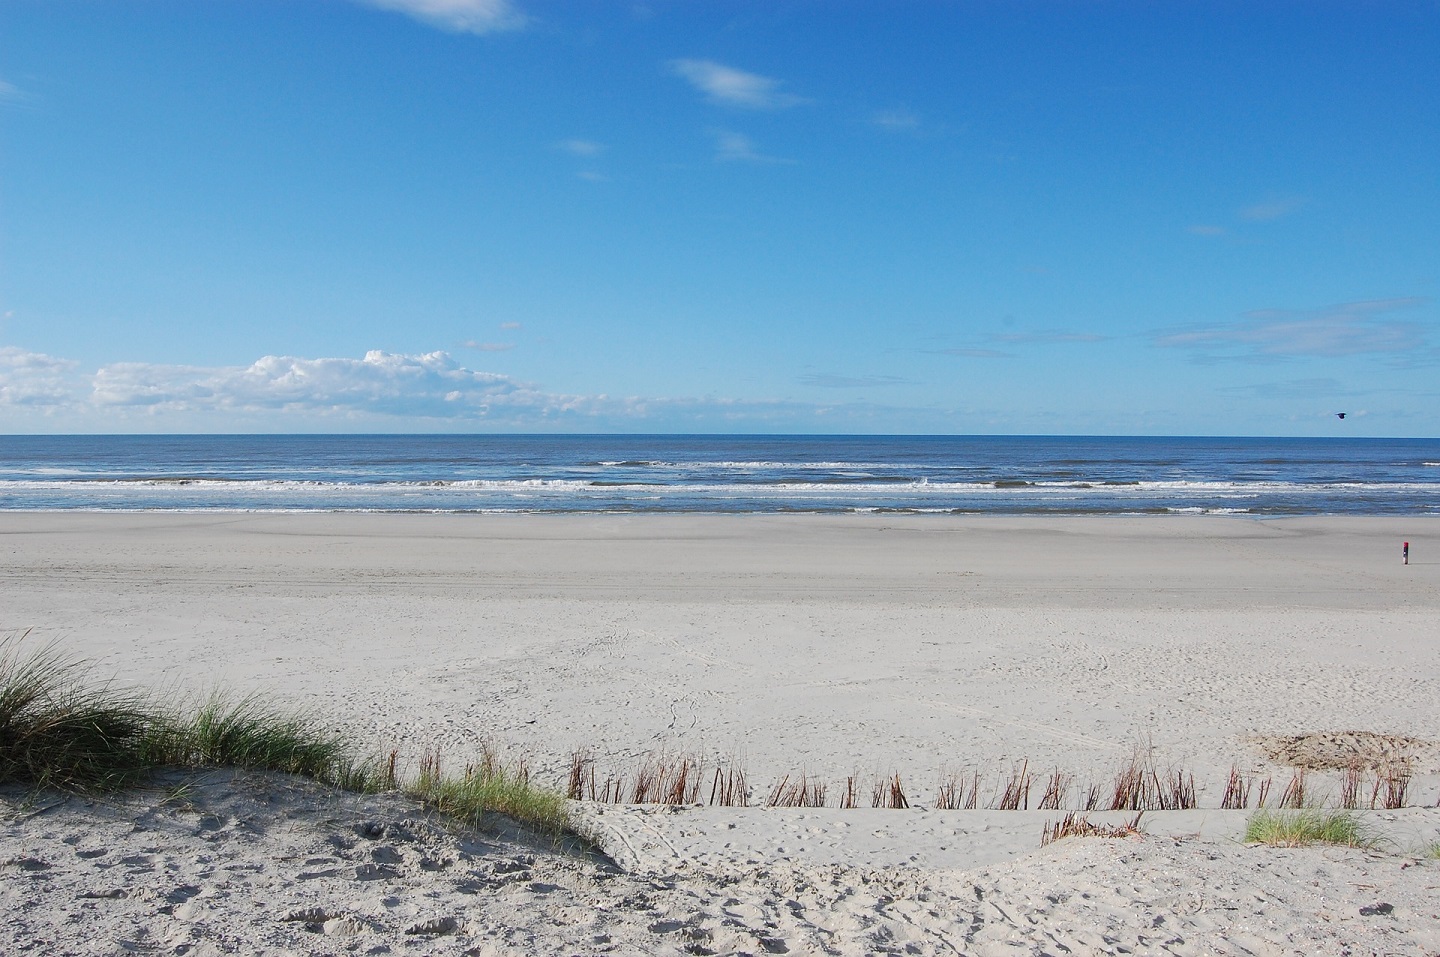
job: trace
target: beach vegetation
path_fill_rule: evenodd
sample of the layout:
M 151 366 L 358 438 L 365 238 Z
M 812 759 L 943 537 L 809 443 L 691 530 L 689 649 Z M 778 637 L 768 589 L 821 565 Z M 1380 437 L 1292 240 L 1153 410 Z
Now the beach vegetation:
M 155 722 L 143 696 L 106 685 L 92 685 L 84 682 L 78 668 L 47 647 L 32 655 L 18 654 L 18 641 L 6 641 L 0 648 L 0 784 L 21 782 L 65 790 L 106 790 L 128 785 L 146 772 L 146 757 Z
M 1358 816 L 1350 810 L 1327 810 L 1312 808 L 1288 811 L 1259 811 L 1249 819 L 1244 837 L 1245 843 L 1284 847 L 1300 847 L 1317 844 L 1339 845 L 1348 847 L 1371 848 L 1377 843 L 1363 826 Z
M 1142 834 L 1140 822 L 1144 812 L 1136 812 L 1135 817 L 1119 824 L 1097 824 L 1090 821 L 1087 815 L 1070 812 L 1058 821 L 1047 823 L 1042 831 L 1041 848 L 1061 839 L 1076 837 L 1089 837 L 1113 839 L 1130 837 Z
M 422 762 L 418 778 L 405 784 L 397 773 L 398 752 L 370 753 L 356 746 L 343 732 L 327 728 L 309 715 L 275 706 L 258 696 L 233 697 L 216 691 L 195 707 L 166 705 L 141 692 L 91 681 L 85 668 L 47 646 L 36 651 L 21 648 L 23 637 L 0 641 L 0 783 L 80 793 L 103 793 L 141 784 L 161 770 L 226 768 L 298 775 L 357 794 L 401 790 L 446 814 L 475 825 L 486 812 L 502 813 L 545 831 L 558 832 L 568 826 L 563 795 L 532 785 L 523 764 L 505 765 L 489 750 L 457 779 L 440 774 L 438 755 Z
M 480 760 L 468 764 L 459 777 L 443 773 L 440 752 L 431 751 L 422 756 L 418 775 L 413 781 L 403 786 L 402 790 L 444 814 L 472 826 L 479 826 L 487 813 L 501 813 L 547 832 L 557 834 L 568 829 L 568 815 L 565 796 L 559 792 L 534 786 L 525 763 L 521 760 L 506 765 L 489 746 L 483 748 Z

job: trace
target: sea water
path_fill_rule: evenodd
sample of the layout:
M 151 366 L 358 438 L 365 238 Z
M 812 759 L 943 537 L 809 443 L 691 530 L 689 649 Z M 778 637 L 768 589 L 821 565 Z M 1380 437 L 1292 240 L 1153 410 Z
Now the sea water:
M 530 435 L 195 435 L 191 436 L 0 436 L 0 510 L 110 510 L 809 513 L 879 511 L 926 513 L 1060 514 L 1215 513 L 1261 516 L 1317 514 L 1440 514 L 1440 439 L 1139 437 Z

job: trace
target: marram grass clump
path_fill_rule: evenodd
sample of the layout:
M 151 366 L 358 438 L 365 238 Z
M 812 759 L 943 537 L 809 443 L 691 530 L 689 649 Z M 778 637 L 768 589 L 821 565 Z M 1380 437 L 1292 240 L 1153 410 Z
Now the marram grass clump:
M 397 755 L 365 755 L 338 731 L 325 730 L 309 717 L 274 707 L 255 695 L 236 699 L 217 693 L 191 708 L 162 705 L 142 693 L 90 682 L 84 669 L 48 647 L 22 655 L 19 639 L 0 640 L 0 785 L 13 783 L 82 793 L 111 791 L 140 783 L 146 776 L 165 768 L 227 768 L 295 774 L 351 792 L 370 793 L 401 789 L 443 812 L 475 825 L 487 811 L 501 813 L 555 834 L 569 827 L 563 796 L 531 785 L 522 765 L 506 767 L 490 753 L 458 779 L 441 776 L 437 759 L 422 761 L 418 780 L 402 785 L 396 773 Z
M 431 751 L 422 757 L 418 777 L 403 790 L 447 815 L 472 825 L 478 825 L 484 813 L 499 812 L 551 833 L 558 833 L 568 828 L 568 815 L 565 797 L 560 792 L 537 788 L 530 783 L 528 771 L 523 761 L 506 766 L 487 748 L 478 763 L 468 765 L 459 778 L 442 774 L 440 754 Z
M 78 667 L 47 649 L 22 658 L 8 640 L 0 645 L 0 784 L 14 781 L 69 790 L 104 790 L 127 786 L 149 770 L 147 761 L 157 721 L 142 696 L 103 685 L 87 685 Z
M 1375 839 L 1367 833 L 1355 813 L 1344 810 L 1301 809 L 1296 811 L 1258 811 L 1248 822 L 1244 838 L 1245 843 L 1256 843 L 1279 847 L 1299 847 L 1317 844 L 1325 844 L 1364 848 L 1375 847 Z

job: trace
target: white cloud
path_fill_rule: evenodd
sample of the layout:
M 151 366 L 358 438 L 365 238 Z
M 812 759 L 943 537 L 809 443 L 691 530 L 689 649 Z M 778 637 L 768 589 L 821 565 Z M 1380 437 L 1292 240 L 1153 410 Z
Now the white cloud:
M 721 162 L 740 162 L 770 164 L 789 164 L 795 161 L 769 155 L 760 151 L 752 139 L 744 134 L 727 130 L 716 130 L 712 132 L 715 142 L 715 160 Z
M 1367 354 L 1411 355 L 1427 349 L 1423 327 L 1418 323 L 1391 318 L 1388 313 L 1420 304 L 1424 300 L 1409 298 L 1348 303 L 1312 310 L 1269 309 L 1250 312 L 1239 322 L 1164 331 L 1152 337 L 1156 346 L 1193 350 L 1201 361 L 1261 361 L 1300 357 L 1340 357 Z
M 93 403 L 111 407 L 147 407 L 187 413 L 211 411 L 248 412 L 291 412 L 326 415 L 363 413 L 371 415 L 439 418 L 484 417 L 493 407 L 516 406 L 532 409 L 549 404 L 563 407 L 571 398 L 544 395 L 505 376 L 465 369 L 443 351 L 411 356 L 371 351 L 362 359 L 265 356 L 247 367 L 212 368 L 141 363 L 117 363 L 103 367 L 94 375 Z
M 605 148 L 604 144 L 589 140 L 581 139 L 568 139 L 557 144 L 560 149 L 573 155 L 583 157 L 593 157 L 603 152 Z
M 59 420 L 75 431 L 153 430 L 230 430 L 238 424 L 263 430 L 442 427 L 516 429 L 655 429 L 810 428 L 841 412 L 855 422 L 905 420 L 906 412 L 860 403 L 821 405 L 783 400 L 706 397 L 620 397 L 549 392 L 505 375 L 466 369 L 445 352 L 406 356 L 373 350 L 360 359 L 266 356 L 245 367 L 214 367 L 138 362 L 111 363 L 90 374 L 80 372 L 75 362 L 10 347 L 0 348 L 0 425 L 22 431 Z
M 688 59 L 670 60 L 669 67 L 677 75 L 686 80 L 717 104 L 754 110 L 772 110 L 788 108 L 808 102 L 803 98 L 780 91 L 778 80 L 736 69 L 710 60 Z
M 77 380 L 75 372 L 77 366 L 75 362 L 7 346 L 0 348 L 0 406 L 46 407 L 63 405 L 71 401 L 82 386 Z
M 715 131 L 716 159 L 724 161 L 743 161 L 756 162 L 764 160 L 764 156 L 757 151 L 753 142 L 748 136 L 732 131 Z
M 920 125 L 920 118 L 911 111 L 904 109 L 881 110 L 873 113 L 870 118 L 872 124 L 881 128 L 896 131 L 912 131 L 918 129 Z
M 400 12 L 426 23 L 451 31 L 479 34 L 518 29 L 526 25 L 526 18 L 507 0 L 357 0 L 370 6 Z
M 1246 207 L 1240 210 L 1239 214 L 1242 219 L 1258 222 L 1265 222 L 1272 221 L 1286 217 L 1300 210 L 1308 201 L 1302 197 L 1283 197 L 1270 199 Z

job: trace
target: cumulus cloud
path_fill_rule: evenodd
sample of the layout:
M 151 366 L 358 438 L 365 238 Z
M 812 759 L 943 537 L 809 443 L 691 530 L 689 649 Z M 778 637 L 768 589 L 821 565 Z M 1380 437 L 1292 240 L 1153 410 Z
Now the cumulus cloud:
M 0 406 L 47 407 L 57 406 L 70 402 L 83 386 L 76 378 L 77 363 L 43 354 L 7 346 L 0 348 Z
M 532 410 L 548 404 L 562 407 L 574 400 L 570 397 L 544 395 L 505 376 L 466 369 L 443 351 L 412 356 L 370 351 L 361 359 L 266 356 L 246 367 L 213 368 L 142 363 L 116 363 L 101 368 L 94 377 L 93 401 L 100 406 L 157 407 L 172 411 L 291 412 L 325 415 L 355 413 L 436 418 L 483 417 L 494 408 L 520 406 Z
M 325 429 L 328 423 L 385 428 L 444 425 L 499 428 L 657 428 L 807 428 L 841 412 L 853 422 L 901 420 L 910 413 L 862 403 L 820 404 L 780 400 L 715 397 L 623 397 L 554 393 L 502 374 L 467 369 L 443 351 L 409 356 L 373 350 L 360 359 L 265 356 L 246 366 L 215 367 L 138 362 L 110 363 L 87 375 L 74 362 L 12 347 L 0 348 L 0 423 L 27 428 L 41 415 L 49 421 L 58 417 L 81 428 L 107 430 L 142 421 L 146 427 L 227 428 L 240 421 L 283 431 L 289 426 Z
M 1301 357 L 1342 357 L 1369 354 L 1409 355 L 1427 349 L 1424 327 L 1418 323 L 1395 318 L 1390 313 L 1413 307 L 1425 301 L 1413 298 L 1346 303 L 1313 310 L 1253 310 L 1237 322 L 1162 331 L 1152 336 L 1154 346 L 1190 350 L 1200 361 L 1270 361 Z
M 779 82 L 771 78 L 733 68 L 710 60 L 694 59 L 678 59 L 670 61 L 669 66 L 672 72 L 686 80 L 713 102 L 721 105 L 754 110 L 775 110 L 788 108 L 808 102 L 803 98 L 779 90 Z
M 527 19 L 507 0 L 357 0 L 369 6 L 400 12 L 420 21 L 449 31 L 481 34 L 523 28 Z

